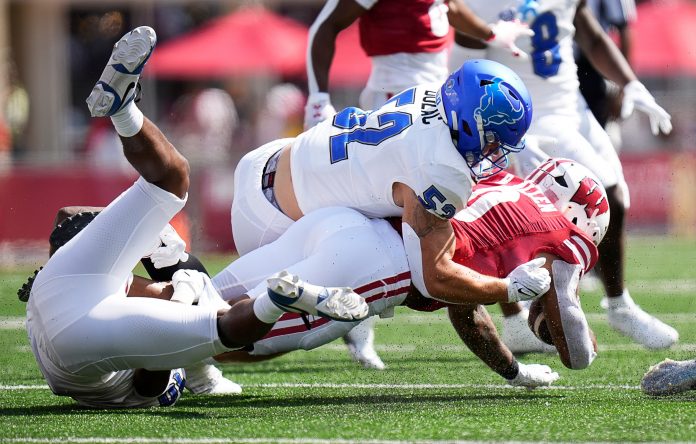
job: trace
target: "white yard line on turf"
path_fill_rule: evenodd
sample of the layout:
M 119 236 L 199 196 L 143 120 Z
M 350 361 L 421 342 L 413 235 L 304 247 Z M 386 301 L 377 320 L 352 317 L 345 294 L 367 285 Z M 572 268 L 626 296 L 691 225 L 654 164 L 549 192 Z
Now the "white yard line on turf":
M 407 312 L 398 314 L 393 320 L 395 322 L 402 322 L 410 324 L 422 324 L 449 323 L 446 314 L 443 310 L 442 313 L 437 312 L 429 313 Z M 5 317 L 0 317 L 0 330 L 25 330 L 25 318 L 22 316 L 9 316 Z M 656 316 L 663 321 L 669 323 L 694 322 L 694 313 L 657 313 Z M 590 322 L 606 322 L 606 315 L 603 313 L 587 313 L 586 316 Z M 492 314 L 493 319 L 497 320 L 501 318 L 501 314 Z M 386 322 L 392 322 L 389 318 Z
M 422 348 L 435 349 L 429 345 L 418 346 L 411 344 L 376 344 L 375 348 L 378 352 L 385 353 L 413 353 Z M 644 346 L 634 343 L 628 343 L 624 344 L 599 344 L 599 352 L 630 351 L 648 351 Z M 466 352 L 469 350 L 464 344 L 438 344 L 435 350 L 446 352 Z M 676 352 L 685 352 L 696 353 L 696 343 L 679 343 L 669 348 L 669 351 Z M 334 343 L 321 346 L 320 350 L 327 352 L 345 353 L 347 349 L 344 344 Z M 15 346 L 13 350 L 17 353 L 32 353 L 31 347 L 27 345 Z
M 0 317 L 0 330 L 17 330 L 25 328 L 25 316 L 13 316 L 11 317 L 7 316 L 5 317 Z
M 504 389 L 521 390 L 521 387 L 514 387 L 504 384 L 370 384 L 348 383 L 261 383 L 259 384 L 242 384 L 246 388 L 299 388 L 312 389 L 316 388 L 347 389 L 392 389 L 415 390 L 448 389 Z M 541 387 L 538 389 L 549 390 L 585 390 L 589 389 L 606 390 L 638 390 L 640 386 L 615 384 L 590 384 L 592 385 L 572 386 L 564 386 L 560 385 L 547 387 Z M 48 390 L 48 385 L 0 385 L 0 391 L 41 390 Z
M 483 441 L 449 440 L 411 440 L 405 441 L 401 440 L 349 439 L 287 438 L 158 438 L 136 437 L 116 437 L 112 438 L 94 437 L 67 437 L 65 438 L 8 438 L 0 439 L 4 443 L 26 443 L 37 444 L 41 443 L 54 444 L 72 443 L 83 444 L 134 444 L 138 443 L 151 444 L 157 443 L 178 444 L 215 444 L 230 443 L 253 444 L 261 443 L 282 444 L 409 444 L 468 444 L 479 443 Z M 488 443 L 526 444 L 537 441 L 484 441 Z M 613 444 L 617 442 L 603 441 L 601 444 Z M 670 444 L 687 444 L 679 442 L 670 442 Z M 588 444 L 600 444 L 600 443 L 585 442 Z M 652 444 L 649 442 L 641 442 L 645 444 Z

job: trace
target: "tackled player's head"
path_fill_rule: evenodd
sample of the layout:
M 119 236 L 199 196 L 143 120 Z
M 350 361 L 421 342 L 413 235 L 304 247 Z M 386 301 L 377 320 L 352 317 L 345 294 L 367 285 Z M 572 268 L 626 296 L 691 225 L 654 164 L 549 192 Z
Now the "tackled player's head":
M 607 231 L 610 219 L 610 211 L 606 192 L 599 180 L 589 169 L 573 160 L 560 158 L 551 158 L 535 169 L 526 179 L 538 185 L 553 204 L 566 218 L 580 228 L 596 245 L 600 243 Z

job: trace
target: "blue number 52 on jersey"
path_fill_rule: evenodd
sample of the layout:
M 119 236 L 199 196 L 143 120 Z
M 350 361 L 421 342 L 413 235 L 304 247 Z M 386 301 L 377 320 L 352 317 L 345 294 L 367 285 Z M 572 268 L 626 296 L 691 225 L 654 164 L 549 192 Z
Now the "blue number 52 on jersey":
M 352 107 L 346 108 L 335 115 L 333 121 L 333 126 L 345 131 L 330 137 L 330 160 L 332 164 L 348 159 L 348 143 L 357 142 L 364 145 L 376 146 L 388 139 L 397 135 L 413 124 L 411 114 L 399 111 L 386 111 L 383 107 L 373 112 L 366 112 L 359 108 Z M 397 107 L 413 103 L 415 99 L 415 89 L 413 88 L 400 93 L 385 104 L 395 103 Z M 366 127 L 367 117 L 374 113 L 377 117 L 378 127 Z

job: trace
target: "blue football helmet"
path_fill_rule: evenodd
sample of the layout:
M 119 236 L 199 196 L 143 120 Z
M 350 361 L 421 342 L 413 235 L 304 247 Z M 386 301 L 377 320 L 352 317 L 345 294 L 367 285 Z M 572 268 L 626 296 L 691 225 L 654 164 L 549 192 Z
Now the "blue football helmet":
M 454 145 L 466 161 L 475 176 L 480 178 L 492 175 L 508 166 L 507 155 L 511 152 L 518 152 L 524 148 L 524 136 L 532 121 L 532 105 L 530 95 L 519 76 L 502 64 L 488 60 L 468 60 L 460 69 L 451 74 L 441 87 L 437 99 L 438 108 L 449 128 Z

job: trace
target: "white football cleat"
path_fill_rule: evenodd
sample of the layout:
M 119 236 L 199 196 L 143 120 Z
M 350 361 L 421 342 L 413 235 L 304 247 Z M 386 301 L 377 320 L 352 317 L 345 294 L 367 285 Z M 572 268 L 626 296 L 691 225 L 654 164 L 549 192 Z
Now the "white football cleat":
M 224 377 L 221 371 L 213 365 L 200 363 L 200 364 L 185 368 L 186 378 L 186 388 L 194 394 L 227 395 L 234 395 L 242 393 L 242 387 L 230 380 Z
M 274 304 L 285 311 L 324 317 L 339 321 L 351 321 L 362 320 L 367 317 L 369 308 L 364 298 L 346 287 L 326 287 L 309 284 L 301 280 L 298 276 L 292 275 L 285 270 L 272 276 L 268 280 L 268 296 Z
M 363 321 L 348 332 L 343 338 L 346 343 L 351 357 L 362 366 L 367 369 L 385 370 L 386 366 L 377 354 L 374 345 L 374 326 L 376 319 L 376 315 Z
M 670 395 L 683 392 L 689 390 L 696 390 L 696 360 L 682 361 L 676 361 L 669 359 L 668 358 L 656 365 L 651 367 L 641 380 L 641 388 L 644 393 L 653 396 L 661 396 Z
M 514 354 L 533 353 L 531 352 L 542 353 L 556 353 L 556 348 L 539 340 L 529 327 L 527 321 L 529 314 L 529 310 L 525 309 L 523 311 L 515 315 L 503 317 L 502 324 L 501 340 L 510 350 Z
M 124 35 L 114 46 L 111 56 L 98 81 L 86 101 L 92 117 L 101 117 L 110 116 L 122 109 L 129 103 L 134 100 L 137 92 L 139 77 L 156 44 L 156 33 L 151 27 L 141 26 Z
M 607 314 L 609 325 L 619 332 L 650 349 L 663 349 L 668 348 L 678 341 L 679 335 L 675 329 L 647 313 L 643 310 L 631 300 L 623 306 L 607 309 Z M 607 302 L 603 302 L 602 306 L 607 306 Z

